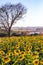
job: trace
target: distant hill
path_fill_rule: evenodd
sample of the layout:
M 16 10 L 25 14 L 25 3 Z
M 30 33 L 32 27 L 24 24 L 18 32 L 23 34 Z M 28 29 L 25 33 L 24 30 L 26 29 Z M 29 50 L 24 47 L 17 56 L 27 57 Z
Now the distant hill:
M 21 35 L 21 31 L 22 32 L 26 34 L 31 34 L 32 32 L 32 34 L 36 33 L 40 33 L 38 34 L 43 33 L 43 27 L 13 27 L 11 33 L 15 32 L 16 33 L 20 33 Z M 0 29 L 0 33 L 6 33 L 4 29 Z
M 43 32 L 43 27 L 14 27 L 12 28 L 13 32 L 15 30 L 19 31 L 17 30 L 25 30 L 28 31 L 26 30 L 30 31 L 41 32 Z

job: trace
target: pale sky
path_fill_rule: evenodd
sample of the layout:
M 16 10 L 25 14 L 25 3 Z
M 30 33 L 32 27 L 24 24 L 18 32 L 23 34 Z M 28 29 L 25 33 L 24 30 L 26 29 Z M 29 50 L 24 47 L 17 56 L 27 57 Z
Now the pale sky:
M 24 18 L 18 21 L 17 22 L 15 25 L 15 26 L 19 27 L 17 26 L 22 27 L 28 27 L 26 26 L 30 27 L 28 26 L 32 27 L 36 27 L 34 26 L 38 27 L 38 26 L 42 27 L 43 25 L 43 0 L 0 0 L 0 6 L 5 4 L 8 3 L 12 3 L 13 4 L 21 2 L 27 9 L 27 13 L 26 13 Z

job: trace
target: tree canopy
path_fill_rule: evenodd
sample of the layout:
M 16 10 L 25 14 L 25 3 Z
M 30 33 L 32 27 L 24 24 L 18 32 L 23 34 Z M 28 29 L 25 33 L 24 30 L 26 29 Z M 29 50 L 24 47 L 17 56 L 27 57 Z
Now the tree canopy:
M 20 3 L 16 4 L 15 5 L 13 4 L 5 4 L 4 6 L 0 7 L 0 27 L 5 29 L 5 31 L 7 31 L 9 37 L 10 35 L 11 29 L 14 23 L 18 21 L 17 20 L 21 19 L 22 17 L 26 12 L 26 8 Z

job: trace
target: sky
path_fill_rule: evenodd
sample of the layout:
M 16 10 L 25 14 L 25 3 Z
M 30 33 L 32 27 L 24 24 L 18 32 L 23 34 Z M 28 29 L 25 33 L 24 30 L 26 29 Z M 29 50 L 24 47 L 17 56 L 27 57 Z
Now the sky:
M 43 0 L 0 0 L 0 6 L 5 5 L 3 4 L 10 3 L 15 4 L 20 2 L 22 4 L 27 8 L 27 12 L 23 18 L 21 20 L 17 21 L 17 23 L 13 26 L 20 27 L 42 27 L 43 25 Z

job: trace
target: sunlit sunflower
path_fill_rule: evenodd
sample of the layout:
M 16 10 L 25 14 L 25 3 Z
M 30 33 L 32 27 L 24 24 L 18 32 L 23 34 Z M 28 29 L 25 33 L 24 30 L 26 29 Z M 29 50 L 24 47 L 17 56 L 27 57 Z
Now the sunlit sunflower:
M 32 49 L 32 46 L 30 44 L 29 49 Z
M 10 58 L 6 56 L 7 57 L 3 57 L 2 59 L 4 63 L 7 63 L 11 61 L 11 59 Z
M 21 53 L 20 50 L 14 50 L 15 55 L 19 55 Z
M 35 58 L 39 58 L 39 53 L 38 52 L 34 52 L 33 54 L 32 52 L 32 57 Z
M 14 53 L 12 53 L 12 57 L 15 57 L 17 55 Z
M 9 56 L 10 56 L 10 52 L 11 54 L 10 50 L 9 50 L 6 55 Z
M 41 59 L 40 62 L 41 65 L 43 65 L 43 59 Z
M 30 53 L 32 51 L 28 48 L 26 51 L 26 53 Z
M 4 51 L 1 50 L 0 52 L 0 56 L 1 55 L 5 54 Z
M 41 45 L 43 45 L 43 41 L 41 41 Z
M 39 59 L 35 59 L 34 61 L 33 59 L 33 64 L 35 65 L 39 65 Z
M 34 46 L 35 50 L 39 50 L 39 48 L 36 44 L 36 46 Z
M 25 57 L 22 55 L 20 55 L 18 59 L 20 61 L 22 61 Z
M 22 50 L 21 55 L 25 56 L 27 54 L 23 51 Z
M 18 43 L 15 47 L 15 48 L 19 48 L 19 47 Z

